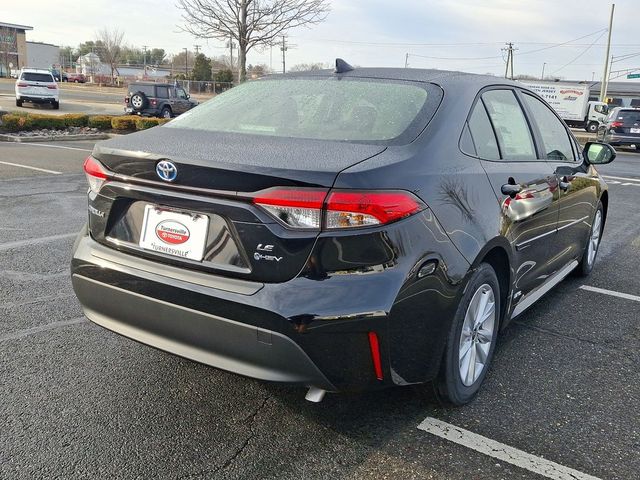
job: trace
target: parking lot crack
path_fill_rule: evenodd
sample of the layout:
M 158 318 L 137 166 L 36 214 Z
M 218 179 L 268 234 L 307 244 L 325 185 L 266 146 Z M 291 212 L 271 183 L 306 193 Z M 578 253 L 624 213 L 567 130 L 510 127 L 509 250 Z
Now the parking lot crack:
M 262 401 L 259 406 L 241 421 L 242 425 L 248 423 L 249 433 L 242 443 L 224 463 L 219 467 L 214 469 L 202 471 L 185 475 L 180 477 L 181 480 L 200 477 L 214 477 L 219 472 L 228 469 L 235 461 L 247 448 L 256 434 L 255 427 L 255 421 L 260 412 L 263 410 L 271 396 L 266 396 Z

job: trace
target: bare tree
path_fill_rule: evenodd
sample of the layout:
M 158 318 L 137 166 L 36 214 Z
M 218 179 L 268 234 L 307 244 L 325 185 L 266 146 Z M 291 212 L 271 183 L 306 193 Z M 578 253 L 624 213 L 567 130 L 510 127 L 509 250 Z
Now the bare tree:
M 244 81 L 246 77 L 246 55 L 254 47 L 265 46 L 275 43 L 275 39 L 289 30 L 301 26 L 307 26 L 322 22 L 330 11 L 329 0 L 178 0 L 178 7 L 183 11 L 182 16 L 184 23 L 180 28 L 196 37 L 205 39 L 212 38 L 225 41 L 237 42 L 238 49 L 239 81 Z
M 117 70 L 117 66 L 120 62 L 123 51 L 123 43 L 124 33 L 117 28 L 112 29 L 104 28 L 97 32 L 96 36 L 98 41 L 102 43 L 101 56 L 103 61 L 109 65 L 111 70 L 111 83 L 114 84 L 114 74 Z
M 1 60 L 3 68 L 2 69 L 7 77 L 10 77 L 11 68 L 9 66 L 13 57 L 12 52 L 17 52 L 16 37 L 15 30 L 10 29 L 7 27 L 0 27 L 0 54 L 2 55 Z M 14 65 L 17 70 L 19 65 Z

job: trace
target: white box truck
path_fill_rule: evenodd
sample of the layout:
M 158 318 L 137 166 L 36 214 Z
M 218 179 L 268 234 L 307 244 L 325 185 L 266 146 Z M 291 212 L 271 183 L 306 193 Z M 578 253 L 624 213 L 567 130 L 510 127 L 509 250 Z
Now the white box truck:
M 599 125 L 606 123 L 606 119 L 608 114 L 608 107 L 606 103 L 593 101 L 589 101 L 589 90 L 588 86 L 581 84 L 574 84 L 535 82 L 524 81 L 523 84 L 546 100 L 549 104 L 570 127 L 582 128 L 591 133 L 597 132 Z

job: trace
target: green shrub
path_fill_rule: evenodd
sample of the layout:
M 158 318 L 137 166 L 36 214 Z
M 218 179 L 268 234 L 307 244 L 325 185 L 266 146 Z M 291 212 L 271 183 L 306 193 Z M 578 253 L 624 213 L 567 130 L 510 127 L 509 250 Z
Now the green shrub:
M 97 115 L 93 116 L 88 117 L 87 125 L 92 128 L 97 128 L 102 130 L 106 130 L 111 129 L 111 124 L 112 116 L 104 115 Z
M 32 119 L 32 129 L 62 129 L 66 128 L 65 119 L 61 116 L 50 115 L 40 114 L 30 114 L 28 118 Z
M 124 116 L 120 116 L 112 117 L 111 122 L 111 127 L 115 130 L 136 130 L 136 122 L 140 117 L 133 115 Z
M 65 121 L 65 125 L 69 127 L 83 127 L 87 126 L 88 122 L 88 115 L 82 114 L 64 114 L 63 117 Z
M 158 118 L 158 125 L 163 125 L 170 121 L 171 119 L 162 118 Z
M 135 123 L 137 131 L 138 130 L 142 130 L 150 128 L 159 125 L 161 120 L 165 120 L 164 119 L 154 118 L 138 117 Z
M 2 127 L 6 130 L 10 132 L 16 132 L 26 130 L 31 130 L 33 127 L 33 123 L 32 119 L 28 116 L 24 115 L 18 115 L 11 113 L 2 116 Z

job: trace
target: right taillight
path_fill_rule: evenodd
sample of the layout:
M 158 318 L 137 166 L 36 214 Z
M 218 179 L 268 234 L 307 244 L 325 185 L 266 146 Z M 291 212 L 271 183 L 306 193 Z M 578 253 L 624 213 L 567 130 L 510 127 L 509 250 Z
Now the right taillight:
M 274 217 L 287 226 L 296 229 L 332 230 L 364 227 L 388 224 L 406 217 L 425 209 L 426 205 L 410 192 L 404 191 L 363 191 L 341 190 L 313 189 L 283 188 L 273 188 L 256 193 L 252 199 L 254 203 L 260 206 Z
M 84 162 L 83 167 L 91 192 L 98 193 L 102 186 L 110 177 L 110 172 L 99 162 L 91 156 L 88 156 Z
M 410 192 L 402 191 L 343 191 L 337 190 L 330 193 L 326 201 L 325 209 L 326 209 L 325 225 L 326 229 L 334 229 L 362 227 L 387 224 L 401 219 L 423 210 L 426 206 Z

